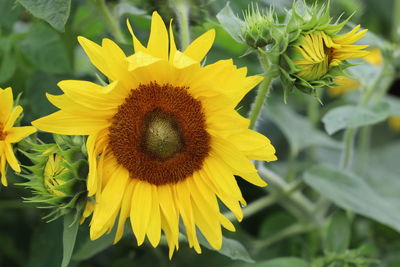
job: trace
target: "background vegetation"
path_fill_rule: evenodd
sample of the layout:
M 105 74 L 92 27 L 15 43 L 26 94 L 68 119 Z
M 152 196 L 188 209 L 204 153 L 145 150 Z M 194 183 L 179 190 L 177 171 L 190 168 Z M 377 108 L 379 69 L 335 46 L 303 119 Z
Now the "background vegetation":
M 370 30 L 363 42 L 392 53 L 380 67 L 366 64 L 354 67 L 351 72 L 361 83 L 361 89 L 336 98 L 331 98 L 321 89 L 322 106 L 312 97 L 296 92 L 288 97 L 287 104 L 283 104 L 282 89 L 279 81 L 275 82 L 257 129 L 271 139 L 277 151 L 279 160 L 259 169 L 271 185 L 266 188 L 257 188 L 239 180 L 249 207 L 244 209 L 245 218 L 241 224 L 236 224 L 237 233 L 224 232 L 227 238 L 220 253 L 204 248 L 202 255 L 197 255 L 183 240 L 179 250 L 170 262 L 165 244 L 154 249 L 148 243 L 138 248 L 130 230 L 119 244 L 112 246 L 112 234 L 92 243 L 88 238 L 87 223 L 81 228 L 70 266 L 261 266 L 269 267 L 348 266 L 400 267 L 400 145 L 399 132 L 388 126 L 387 117 L 400 115 L 398 69 L 393 61 L 393 51 L 399 50 L 400 5 L 398 0 L 332 0 L 332 15 L 336 18 L 342 14 L 346 17 L 354 13 L 350 21 Z M 131 39 L 124 22 L 128 17 L 140 39 L 144 42 L 149 34 L 150 14 L 156 9 L 167 22 L 174 17 L 176 35 L 179 36 L 176 15 L 180 15 L 179 0 L 116 0 L 103 2 L 103 0 L 0 0 L 0 88 L 12 86 L 16 95 L 22 93 L 20 102 L 24 109 L 22 125 L 56 110 L 45 98 L 45 92 L 59 94 L 56 83 L 64 78 L 97 81 L 96 71 L 77 42 L 76 36 L 82 35 L 98 43 L 106 36 L 118 42 L 128 54 L 132 53 Z M 0 189 L 0 266 L 27 266 L 31 267 L 60 266 L 62 255 L 62 219 L 47 224 L 41 218 L 45 215 L 44 211 L 22 201 L 22 197 L 29 197 L 31 193 L 14 184 L 22 179 L 10 173 L 10 187 Z M 208 64 L 220 59 L 233 58 L 237 66 L 247 66 L 251 75 L 263 72 L 254 54 L 241 57 L 248 48 L 236 42 L 219 24 L 216 15 L 227 4 L 224 0 L 192 0 L 189 13 L 191 39 L 210 28 L 216 28 L 217 34 L 215 45 L 205 60 Z M 254 0 L 261 7 L 276 6 L 276 10 L 282 13 L 293 4 L 291 0 Z M 374 98 L 363 109 L 357 106 L 364 91 L 371 87 L 383 94 Z M 254 98 L 254 89 L 237 108 L 245 117 Z M 230 6 L 240 17 L 249 1 L 232 0 Z M 343 155 L 347 148 L 352 157 L 343 164 Z M 347 138 L 350 131 L 358 132 L 355 139 Z M 349 142 L 354 141 L 355 149 Z M 50 137 L 42 135 L 45 140 Z

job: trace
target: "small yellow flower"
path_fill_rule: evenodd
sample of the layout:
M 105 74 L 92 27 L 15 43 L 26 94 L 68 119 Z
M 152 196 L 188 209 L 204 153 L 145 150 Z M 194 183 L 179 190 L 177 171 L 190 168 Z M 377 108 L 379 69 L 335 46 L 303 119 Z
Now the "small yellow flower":
M 7 186 L 6 171 L 6 161 L 14 171 L 19 172 L 21 171 L 18 161 L 15 156 L 13 151 L 12 144 L 18 142 L 24 138 L 30 135 L 36 131 L 35 127 L 30 126 L 20 127 L 13 127 L 15 122 L 23 111 L 23 108 L 20 106 L 13 107 L 13 96 L 12 89 L 9 87 L 5 89 L 0 89 L 0 165 L 1 183 L 5 186 Z
M 393 117 L 389 117 L 388 122 L 390 127 L 395 131 L 400 132 L 400 117 L 399 117 L 391 116 Z
M 239 221 L 243 218 L 241 206 L 246 204 L 234 176 L 237 175 L 258 186 L 266 186 L 250 160 L 276 161 L 275 148 L 265 136 L 248 129 L 249 121 L 238 114 L 235 108 L 244 95 L 263 79 L 259 76 L 247 76 L 247 68 L 237 68 L 231 60 L 222 60 L 210 65 L 202 66 L 201 62 L 213 44 L 215 32 L 211 30 L 197 38 L 182 52 L 176 49 L 172 28 L 168 32 L 161 17 L 154 11 L 152 19 L 150 38 L 147 47 L 143 46 L 128 25 L 133 38 L 134 54 L 127 57 L 123 51 L 111 40 L 105 38 L 100 46 L 82 37 L 78 39 L 94 65 L 109 78 L 111 84 L 104 86 L 84 81 L 63 81 L 58 84 L 65 94 L 57 96 L 48 95 L 49 100 L 61 110 L 32 123 L 40 129 L 64 135 L 88 135 L 87 145 L 89 168 L 87 187 L 89 196 L 95 196 L 96 201 L 90 227 L 90 239 L 96 239 L 107 233 L 117 224 L 116 243 L 122 238 L 126 220 L 130 218 L 132 229 L 139 246 L 147 238 L 155 248 L 160 242 L 161 230 L 165 234 L 170 250 L 170 258 L 179 244 L 179 223 L 183 222 L 190 247 L 201 253 L 197 233 L 199 229 L 213 248 L 220 249 L 222 245 L 222 227 L 234 231 L 234 226 L 220 211 L 219 200 L 234 213 Z
M 369 52 L 362 50 L 369 46 L 367 45 L 354 45 L 354 43 L 361 39 L 368 30 L 359 31 L 361 25 L 357 25 L 354 29 L 347 33 L 342 35 L 330 36 L 323 31 L 315 31 L 304 36 L 302 38 L 299 43 L 295 48 L 300 55 L 300 59 L 293 61 L 301 70 L 296 74 L 307 81 L 313 81 L 322 78 L 332 67 L 339 66 L 340 63 L 348 59 L 359 58 L 365 57 Z
M 348 92 L 356 89 L 359 88 L 360 84 L 357 80 L 346 76 L 339 76 L 334 79 L 334 82 L 339 85 L 333 86 L 328 88 L 327 92 L 330 97 L 337 97 Z

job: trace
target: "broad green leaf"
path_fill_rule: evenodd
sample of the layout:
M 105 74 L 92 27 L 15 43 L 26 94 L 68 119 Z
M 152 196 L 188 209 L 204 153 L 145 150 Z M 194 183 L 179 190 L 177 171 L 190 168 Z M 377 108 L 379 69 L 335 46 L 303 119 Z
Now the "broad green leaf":
M 240 43 L 244 43 L 243 42 L 241 38 L 241 27 L 243 26 L 244 22 L 237 17 L 233 12 L 229 4 L 229 2 L 228 1 L 226 5 L 216 16 L 222 27 L 231 35 L 233 39 Z
M 36 228 L 31 238 L 31 246 L 30 255 L 28 263 L 28 267 L 58 266 L 60 266 L 62 258 L 62 227 L 61 220 L 57 220 L 50 223 L 43 223 L 39 225 Z
M 400 232 L 400 197 L 395 198 L 387 195 L 381 192 L 376 188 L 368 183 L 366 180 L 347 171 L 339 169 L 335 167 L 327 165 L 320 165 L 312 168 L 304 174 L 304 179 L 306 183 L 322 195 L 344 209 L 348 209 L 377 221 L 395 229 Z M 381 177 L 374 177 L 374 179 L 381 179 Z M 399 185 L 394 183 L 391 185 Z M 396 188 L 398 192 L 400 188 Z
M 13 75 L 15 72 L 16 68 L 16 64 L 17 62 L 12 52 L 12 45 L 10 39 L 6 38 L 1 39 L 3 40 L 0 39 L 0 43 L 1 47 L 0 48 L 2 51 L 3 56 L 1 57 L 0 74 L 0 83 L 4 83 L 8 81 Z
M 201 245 L 209 249 L 217 252 L 223 255 L 228 257 L 233 260 L 239 260 L 250 263 L 254 263 L 254 261 L 250 256 L 248 252 L 244 246 L 238 241 L 229 238 L 223 237 L 222 246 L 223 247 L 219 250 L 214 250 L 208 243 L 204 237 L 200 234 L 198 238 Z
M 81 261 L 86 260 L 92 257 L 112 245 L 114 240 L 116 227 L 114 227 L 114 230 L 109 234 L 104 235 L 98 239 L 94 240 L 87 239 L 76 249 L 74 254 L 71 258 L 76 261 Z
M 390 107 L 390 115 L 393 116 L 399 116 L 400 118 L 400 98 L 398 97 L 394 97 L 389 95 L 385 98 L 384 102 L 388 103 Z
M 271 119 L 281 130 L 288 140 L 290 144 L 292 153 L 296 155 L 303 149 L 316 146 L 321 147 L 337 148 L 340 147 L 339 143 L 324 133 L 314 128 L 309 120 L 303 116 L 292 111 L 288 105 L 280 104 L 275 104 L 270 101 L 263 113 L 264 117 Z
M 328 134 L 333 134 L 340 130 L 350 128 L 357 128 L 363 126 L 375 124 L 384 120 L 389 116 L 390 108 L 387 103 L 380 103 L 372 106 L 366 107 L 355 106 L 347 105 L 338 107 L 331 110 L 322 118 L 325 128 Z
M 74 221 L 75 218 L 74 214 L 69 214 L 64 217 L 63 242 L 63 257 L 61 267 L 67 267 L 71 259 L 72 255 L 75 245 L 76 238 L 79 226 L 79 221 Z
M 64 28 L 70 14 L 71 0 L 17 0 L 20 4 L 26 8 L 34 16 L 44 20 L 50 24 L 51 26 L 60 31 L 64 31 Z
M 0 26 L 5 29 L 10 30 L 15 22 L 18 18 L 22 10 L 22 9 L 19 5 L 15 3 L 15 0 L 1 0 L 0 3 L 0 9 L 2 13 L 0 17 Z
M 331 219 L 328 227 L 326 231 L 324 242 L 324 249 L 326 253 L 333 253 L 337 254 L 344 253 L 348 249 L 350 241 L 350 224 L 348 218 L 344 212 L 340 211 L 333 215 Z
M 254 263 L 256 264 L 249 264 L 241 267 L 309 267 L 310 265 L 309 263 L 299 258 L 293 257 L 280 257 L 282 258 L 277 258 L 270 260 Z
M 22 52 L 31 62 L 35 66 L 41 70 L 51 73 L 69 73 L 71 70 L 71 64 L 68 57 L 66 49 L 60 37 L 60 35 L 48 26 L 42 23 L 38 23 L 33 25 L 19 45 Z

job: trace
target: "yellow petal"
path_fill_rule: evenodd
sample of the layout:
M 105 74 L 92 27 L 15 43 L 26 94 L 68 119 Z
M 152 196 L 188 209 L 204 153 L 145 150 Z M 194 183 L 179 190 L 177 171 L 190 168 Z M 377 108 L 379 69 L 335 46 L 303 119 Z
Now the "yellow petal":
M 168 37 L 168 33 L 164 22 L 158 13 L 155 11 L 152 15 L 151 30 L 147 48 L 150 54 L 156 57 L 166 60 L 168 60 L 168 54 L 169 46 L 168 48 L 169 42 Z
M 93 214 L 90 231 L 90 235 L 92 240 L 97 238 L 103 234 L 109 228 L 113 226 L 113 221 L 110 222 L 110 219 L 112 219 L 114 214 L 118 212 L 121 206 L 121 202 L 127 185 L 129 180 L 129 173 L 121 166 L 112 176 L 102 192 L 100 199 L 99 199 Z
M 0 88 L 0 122 L 4 124 L 3 125 L 5 124 L 10 114 L 13 104 L 13 93 L 11 87 L 7 87 L 9 88 L 3 89 Z
M 1 183 L 5 186 L 9 185 L 8 184 L 6 176 L 6 157 L 7 156 L 3 155 L 4 150 L 4 146 L 5 142 L 4 141 L 0 141 L 0 165 Z
M 151 185 L 151 189 L 152 193 L 151 192 L 152 199 L 151 216 L 146 233 L 147 231 L 147 236 L 149 240 L 153 247 L 157 247 L 160 241 L 161 235 L 161 224 L 160 209 L 160 205 L 156 186 L 155 185 Z
M 13 143 L 19 142 L 19 141 L 32 134 L 36 132 L 36 128 L 31 126 L 26 126 L 24 127 L 14 127 L 7 130 L 6 142 Z
M 172 25 L 172 20 L 173 22 L 172 18 L 170 21 L 169 30 L 170 44 L 169 42 L 170 50 L 169 59 L 172 63 L 173 62 L 174 56 L 177 50 L 175 41 L 174 36 Z
M 132 178 L 128 183 L 128 185 L 123 196 L 121 207 L 121 210 L 119 216 L 117 231 L 115 235 L 114 244 L 115 244 L 122 238 L 124 230 L 126 220 L 130 213 L 131 207 L 132 195 L 133 189 L 134 191 L 134 186 L 136 183 Z
M 5 125 L 4 126 L 4 130 L 7 131 L 13 126 L 15 122 L 18 118 L 22 112 L 23 110 L 21 106 L 16 106 L 12 111 Z
M 200 62 L 206 55 L 211 48 L 215 38 L 215 31 L 216 30 L 212 29 L 205 33 L 200 36 L 189 45 L 184 52 L 185 55 L 191 58 L 196 61 Z
M 135 53 L 140 52 L 149 53 L 147 52 L 147 48 L 145 48 L 137 38 L 134 33 L 130 23 L 128 19 L 126 21 L 128 29 L 132 36 L 133 40 L 133 44 Z
M 146 231 L 151 217 L 152 203 L 152 198 L 153 198 L 151 186 L 146 182 L 138 181 L 133 192 L 131 205 L 130 218 L 131 223 L 133 231 L 137 240 L 137 244 L 140 245 L 144 242 Z
M 104 119 L 100 119 L 88 118 L 70 114 L 63 111 L 59 111 L 44 117 L 36 120 L 32 122 L 32 125 L 41 130 L 53 133 L 68 135 L 88 135 L 95 134 L 104 128 L 109 126 L 110 122 Z
M 19 173 L 21 170 L 18 161 L 15 156 L 11 144 L 5 143 L 4 143 L 3 147 L 7 161 L 11 168 L 15 171 Z

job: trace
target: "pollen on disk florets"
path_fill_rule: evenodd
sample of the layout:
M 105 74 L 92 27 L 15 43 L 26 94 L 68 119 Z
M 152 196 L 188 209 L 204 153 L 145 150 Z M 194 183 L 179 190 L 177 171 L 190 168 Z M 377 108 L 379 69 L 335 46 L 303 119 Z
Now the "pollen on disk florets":
M 185 87 L 177 87 L 169 84 L 159 85 L 155 81 L 132 90 L 131 93 L 119 107 L 112 120 L 112 124 L 109 129 L 109 141 L 111 149 L 119 164 L 123 165 L 130 173 L 131 178 L 145 181 L 157 185 L 176 183 L 183 180 L 202 167 L 203 162 L 209 151 L 209 136 L 205 127 L 205 119 L 201 103 L 190 95 Z

